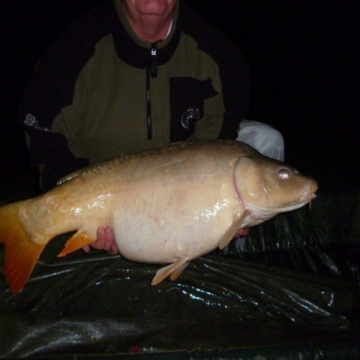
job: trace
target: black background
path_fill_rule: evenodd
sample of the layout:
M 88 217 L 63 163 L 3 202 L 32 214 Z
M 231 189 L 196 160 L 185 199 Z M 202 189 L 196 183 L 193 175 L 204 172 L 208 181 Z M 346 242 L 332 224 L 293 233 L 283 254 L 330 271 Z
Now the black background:
M 358 129 L 359 112 L 358 107 L 360 95 L 358 88 L 359 72 L 359 21 L 356 0 L 225 0 L 213 2 L 201 0 L 187 0 L 189 4 L 199 13 L 220 28 L 241 47 L 249 62 L 252 78 L 252 88 L 249 118 L 268 123 L 281 131 L 285 139 L 286 151 L 286 162 L 315 177 L 322 186 L 346 187 L 358 184 L 360 164 L 359 160 Z M 24 137 L 17 123 L 17 111 L 20 98 L 37 60 L 53 37 L 77 16 L 104 0 L 3 0 L 0 5 L 1 23 L 1 105 L 0 186 L 19 175 L 19 167 L 31 172 L 28 160 Z

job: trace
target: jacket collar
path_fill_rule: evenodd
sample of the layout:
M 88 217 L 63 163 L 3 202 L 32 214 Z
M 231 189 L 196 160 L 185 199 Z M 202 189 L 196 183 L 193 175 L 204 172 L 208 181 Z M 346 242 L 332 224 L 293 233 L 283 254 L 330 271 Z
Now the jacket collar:
M 151 44 L 139 38 L 132 29 L 127 19 L 120 0 L 113 0 L 114 7 L 112 23 L 112 33 L 116 50 L 119 57 L 126 63 L 131 66 L 138 68 L 144 68 L 147 66 L 150 56 Z M 159 66 L 169 61 L 176 49 L 179 43 L 181 33 L 177 26 L 179 10 L 179 5 L 180 1 L 177 1 L 172 27 L 170 32 L 166 39 L 157 43 L 157 62 Z

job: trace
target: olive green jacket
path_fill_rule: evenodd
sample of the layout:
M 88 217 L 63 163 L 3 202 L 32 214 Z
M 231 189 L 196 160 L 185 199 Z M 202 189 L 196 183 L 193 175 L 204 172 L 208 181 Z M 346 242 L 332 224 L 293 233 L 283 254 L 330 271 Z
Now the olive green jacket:
M 139 39 L 130 27 L 119 0 L 104 3 L 79 19 L 55 39 L 37 65 L 29 85 L 24 94 L 19 114 L 22 123 L 30 138 L 29 150 L 32 163 L 43 164 L 42 185 L 45 190 L 53 186 L 57 179 L 79 168 L 127 153 L 161 147 L 175 141 L 194 139 L 236 138 L 238 125 L 247 112 L 249 96 L 249 75 L 246 61 L 238 49 L 218 30 L 198 16 L 184 4 L 178 2 L 171 30 L 166 39 L 150 44 Z

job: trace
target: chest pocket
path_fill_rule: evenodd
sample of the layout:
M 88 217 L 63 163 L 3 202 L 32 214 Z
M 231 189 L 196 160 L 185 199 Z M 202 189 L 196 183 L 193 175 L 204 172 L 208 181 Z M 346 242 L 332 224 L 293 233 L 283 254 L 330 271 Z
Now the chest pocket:
M 196 122 L 204 117 L 204 101 L 219 94 L 212 86 L 210 79 L 204 80 L 199 80 L 189 77 L 170 78 L 170 93 L 171 115 L 170 139 L 172 142 L 185 140 L 193 134 Z

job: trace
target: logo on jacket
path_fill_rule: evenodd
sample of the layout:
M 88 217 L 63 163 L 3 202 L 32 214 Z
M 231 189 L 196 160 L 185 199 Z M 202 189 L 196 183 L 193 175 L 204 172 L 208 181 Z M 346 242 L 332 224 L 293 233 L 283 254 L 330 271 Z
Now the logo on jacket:
M 23 123 L 28 126 L 31 127 L 35 128 L 35 129 L 43 131 L 50 132 L 50 129 L 49 129 L 45 127 L 40 126 L 39 122 L 34 115 L 33 115 L 29 113 L 26 116 L 25 120 Z
M 190 129 L 189 128 L 192 122 L 194 122 L 200 118 L 200 111 L 198 108 L 194 107 L 190 107 L 182 114 L 181 118 L 181 122 L 182 126 L 186 129 Z

